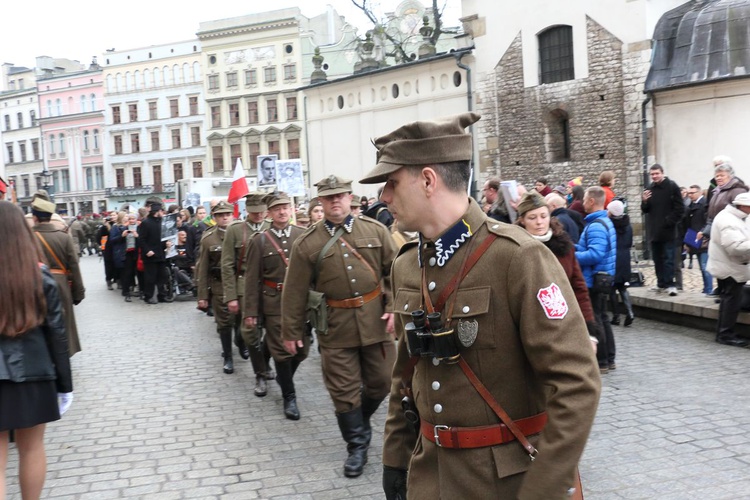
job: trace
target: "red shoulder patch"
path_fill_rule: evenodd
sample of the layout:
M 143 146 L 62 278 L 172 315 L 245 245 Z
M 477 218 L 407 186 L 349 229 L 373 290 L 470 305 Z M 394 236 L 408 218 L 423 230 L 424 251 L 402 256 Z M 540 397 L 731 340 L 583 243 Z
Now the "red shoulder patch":
M 566 315 L 569 309 L 561 290 L 555 283 L 551 283 L 548 287 L 540 289 L 537 294 L 537 297 L 548 319 L 563 319 Z

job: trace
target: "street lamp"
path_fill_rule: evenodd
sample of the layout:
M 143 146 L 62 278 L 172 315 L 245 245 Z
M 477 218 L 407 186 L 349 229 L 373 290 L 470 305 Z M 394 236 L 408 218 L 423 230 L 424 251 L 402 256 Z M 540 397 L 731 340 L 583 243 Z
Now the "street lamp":
M 53 174 L 47 169 L 45 164 L 42 174 L 41 172 L 42 182 L 42 187 L 52 198 L 54 195 L 54 184 L 52 181 Z

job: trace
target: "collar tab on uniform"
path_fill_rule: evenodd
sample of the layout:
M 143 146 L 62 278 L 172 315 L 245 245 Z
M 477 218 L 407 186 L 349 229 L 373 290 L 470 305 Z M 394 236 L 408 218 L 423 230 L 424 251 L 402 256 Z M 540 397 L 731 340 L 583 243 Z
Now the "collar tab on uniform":
M 347 217 L 341 225 L 347 233 L 351 234 L 353 227 L 354 218 L 352 215 L 348 215 Z M 329 234 L 333 237 L 339 225 L 334 224 L 326 219 L 324 222 L 325 227 Z
M 437 266 L 442 267 L 446 264 L 459 248 L 469 241 L 473 233 L 470 226 L 466 220 L 462 218 L 453 226 L 434 242 L 436 252 Z M 423 238 L 420 233 L 419 260 L 421 266 L 423 262 L 422 258 Z

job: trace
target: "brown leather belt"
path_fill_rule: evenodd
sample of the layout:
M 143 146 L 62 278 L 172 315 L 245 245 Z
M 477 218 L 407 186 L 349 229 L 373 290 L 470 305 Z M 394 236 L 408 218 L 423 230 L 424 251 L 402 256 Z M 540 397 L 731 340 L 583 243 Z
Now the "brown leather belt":
M 381 288 L 379 284 L 375 289 L 363 296 L 340 300 L 326 299 L 326 303 L 330 306 L 336 308 L 358 308 L 371 301 L 376 298 L 380 297 L 381 293 Z
M 50 273 L 55 274 L 62 275 L 66 275 L 69 274 L 65 271 L 58 269 L 50 269 Z
M 478 448 L 498 445 L 510 442 L 516 439 L 512 432 L 503 424 L 475 427 L 452 427 L 444 425 L 434 425 L 421 419 L 421 432 L 423 436 L 440 447 L 455 449 L 461 449 Z M 537 434 L 542 431 L 547 421 L 547 412 L 533 416 L 513 421 L 520 429 L 525 436 Z
M 283 283 L 278 283 L 270 280 L 264 279 L 263 284 L 268 287 L 274 289 L 278 291 L 282 291 L 283 289 Z

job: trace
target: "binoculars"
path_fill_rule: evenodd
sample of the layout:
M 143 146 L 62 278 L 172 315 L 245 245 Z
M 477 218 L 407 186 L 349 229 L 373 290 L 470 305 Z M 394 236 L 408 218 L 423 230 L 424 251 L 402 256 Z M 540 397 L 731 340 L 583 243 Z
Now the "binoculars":
M 405 325 L 406 340 L 409 356 L 431 357 L 441 362 L 449 364 L 458 362 L 460 355 L 460 343 L 453 328 L 447 328 L 443 323 L 440 312 L 425 314 L 424 310 L 411 311 L 412 321 Z

